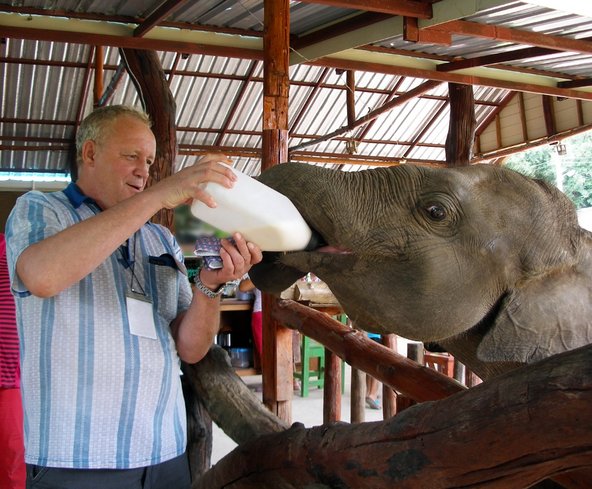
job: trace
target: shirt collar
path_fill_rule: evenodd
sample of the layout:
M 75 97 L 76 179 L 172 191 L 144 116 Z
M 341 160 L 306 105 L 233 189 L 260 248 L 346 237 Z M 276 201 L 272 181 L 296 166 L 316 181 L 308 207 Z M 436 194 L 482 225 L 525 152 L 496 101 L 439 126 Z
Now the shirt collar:
M 90 204 L 94 204 L 98 206 L 94 199 L 87 197 L 77 185 L 72 181 L 63 191 L 75 209 L 84 203 Z

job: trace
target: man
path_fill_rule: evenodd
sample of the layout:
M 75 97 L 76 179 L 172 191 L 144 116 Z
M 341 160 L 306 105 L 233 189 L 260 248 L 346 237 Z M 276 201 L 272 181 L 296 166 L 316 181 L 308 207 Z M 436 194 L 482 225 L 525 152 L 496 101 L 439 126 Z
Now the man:
M 190 486 L 185 450 L 186 436 L 184 405 L 180 382 L 180 359 L 191 364 L 200 360 L 207 352 L 218 329 L 219 310 L 218 290 L 228 281 L 242 277 L 262 256 L 259 248 L 236 234 L 234 247 L 227 239 L 222 241 L 223 268 L 215 271 L 202 269 L 196 277 L 196 291 L 193 297 L 185 274 L 181 250 L 168 229 L 146 222 L 161 208 L 171 209 L 197 198 L 212 207 L 216 203 L 202 188 L 207 181 L 231 187 L 235 178 L 224 157 L 208 155 L 195 164 L 144 190 L 150 166 L 155 158 L 156 144 L 147 115 L 120 105 L 95 110 L 82 122 L 76 138 L 78 181 L 59 193 L 30 192 L 18 200 L 7 222 L 8 253 L 21 345 L 27 475 L 28 488 L 183 488 Z

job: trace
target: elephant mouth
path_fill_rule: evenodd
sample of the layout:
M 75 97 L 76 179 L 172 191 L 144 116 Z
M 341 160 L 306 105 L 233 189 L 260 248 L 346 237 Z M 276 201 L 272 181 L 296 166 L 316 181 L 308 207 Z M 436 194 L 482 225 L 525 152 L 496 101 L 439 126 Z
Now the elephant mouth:
M 313 251 L 321 253 L 340 254 L 352 254 L 353 252 L 343 247 L 337 246 L 326 245 L 313 250 Z
M 307 217 L 304 209 L 298 209 L 312 231 L 312 236 L 307 246 L 303 250 L 287 251 L 264 251 L 262 261 L 252 267 L 249 273 L 256 287 L 265 292 L 279 294 L 308 272 L 317 272 L 317 263 L 334 259 L 338 260 L 342 257 L 353 254 L 352 250 L 347 247 L 335 242 L 331 238 L 327 239 L 319 232 Z
M 308 245 L 301 251 L 307 252 L 312 252 L 332 254 L 350 254 L 353 252 L 346 247 L 338 244 L 329 244 L 323 235 L 318 231 L 307 221 L 307 223 L 311 229 L 312 235 Z M 288 253 L 299 253 L 300 251 L 294 251 L 292 252 L 285 252 Z

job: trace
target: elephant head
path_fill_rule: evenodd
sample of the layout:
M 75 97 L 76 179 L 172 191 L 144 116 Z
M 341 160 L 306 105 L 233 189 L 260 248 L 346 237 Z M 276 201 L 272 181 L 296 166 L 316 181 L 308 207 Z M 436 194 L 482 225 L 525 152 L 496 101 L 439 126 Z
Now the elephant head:
M 277 294 L 309 271 L 325 281 L 356 326 L 370 331 L 395 334 L 425 342 L 438 342 L 484 378 L 507 368 L 490 370 L 488 364 L 511 365 L 535 361 L 556 353 L 589 343 L 592 339 L 592 235 L 579 227 L 573 204 L 556 188 L 502 167 L 482 165 L 444 169 L 406 165 L 348 173 L 302 164 L 286 163 L 267 170 L 258 179 L 288 197 L 326 244 L 316 249 L 284 253 L 266 253 L 263 262 L 252 269 L 253 282 L 263 291 Z

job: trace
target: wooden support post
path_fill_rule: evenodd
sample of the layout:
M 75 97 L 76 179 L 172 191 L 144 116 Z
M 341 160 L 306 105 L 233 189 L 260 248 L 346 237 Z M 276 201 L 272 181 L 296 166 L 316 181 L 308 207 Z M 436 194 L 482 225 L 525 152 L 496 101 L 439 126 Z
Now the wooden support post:
M 476 120 L 474 112 L 474 100 L 473 87 L 470 85 L 465 85 L 449 83 L 450 118 L 449 129 L 445 145 L 446 159 L 447 166 L 463 166 L 467 165 L 471 162 L 475 136 L 476 132 Z
M 103 46 L 96 46 L 95 53 L 95 64 L 94 81 L 93 104 L 94 107 L 98 107 L 100 99 L 103 93 L 103 82 L 104 72 L 103 68 L 104 64 L 103 60 L 104 50 Z
M 547 136 L 552 136 L 557 133 L 554 108 L 553 101 L 552 97 L 543 94 L 542 99 L 543 116 L 544 116 L 545 125 Z
M 323 423 L 330 423 L 341 420 L 341 386 L 342 382 L 341 375 L 341 359 L 327 348 L 325 348 L 325 371 L 323 397 L 324 398 L 323 411 Z
M 346 84 L 347 88 L 346 93 L 346 102 L 347 114 L 348 126 L 352 126 L 355 122 L 356 117 L 355 108 L 355 72 L 352 70 L 346 70 Z
M 274 303 L 277 299 L 270 295 L 263 292 L 262 299 L 263 339 L 262 376 L 263 386 L 263 402 L 271 412 L 275 414 L 283 421 L 290 423 L 292 419 L 291 404 L 293 392 L 293 365 L 292 342 L 292 331 L 280 325 L 270 314 Z
M 144 110 L 150 115 L 153 123 L 152 130 L 155 136 L 157 145 L 156 158 L 150 169 L 150 175 L 147 186 L 166 178 L 172 174 L 172 166 L 177 154 L 176 129 L 176 104 L 169 87 L 158 56 L 155 51 L 128 49 L 122 49 L 121 53 L 125 61 L 127 69 L 131 74 L 144 106 Z M 169 209 L 162 209 L 152 218 L 152 222 L 163 225 L 172 231 L 174 227 L 174 212 Z
M 388 419 L 396 414 L 397 410 L 396 401 L 396 395 L 394 391 L 387 385 L 383 384 L 382 389 L 383 403 L 382 401 L 383 411 L 383 419 Z M 391 350 L 396 351 L 396 335 L 392 334 L 386 335 L 381 335 L 381 343 L 385 346 Z
M 365 409 L 366 375 L 362 370 L 352 367 L 351 372 L 351 393 L 350 408 L 351 414 L 350 418 L 352 423 L 361 423 L 365 421 Z
M 264 33 L 263 40 L 264 62 L 262 146 L 262 171 L 272 166 L 288 161 L 288 106 L 289 84 L 289 0 L 264 0 Z M 273 298 L 263 293 L 263 357 L 262 361 L 263 383 L 263 401 L 268 408 L 285 422 L 291 422 L 291 409 L 293 368 L 292 347 L 292 332 L 272 320 L 270 311 Z

